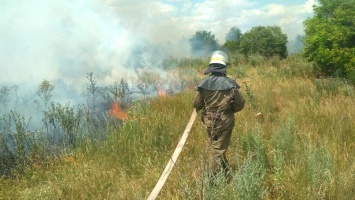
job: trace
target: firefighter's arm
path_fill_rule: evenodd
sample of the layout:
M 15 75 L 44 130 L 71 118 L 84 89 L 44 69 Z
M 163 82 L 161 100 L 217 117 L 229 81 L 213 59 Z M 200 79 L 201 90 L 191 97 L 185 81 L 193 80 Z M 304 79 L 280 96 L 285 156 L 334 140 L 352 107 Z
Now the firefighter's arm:
M 245 103 L 245 100 L 240 90 L 239 89 L 235 89 L 232 102 L 232 106 L 233 112 L 237 112 L 241 111 L 244 107 Z

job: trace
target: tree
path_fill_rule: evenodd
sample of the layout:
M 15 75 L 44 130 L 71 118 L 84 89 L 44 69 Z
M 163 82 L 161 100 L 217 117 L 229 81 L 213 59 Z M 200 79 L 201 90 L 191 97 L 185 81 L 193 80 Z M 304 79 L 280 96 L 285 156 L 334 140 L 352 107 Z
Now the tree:
M 288 53 L 292 54 L 293 53 L 301 53 L 303 48 L 303 40 L 304 36 L 300 35 L 296 35 L 298 36 L 293 40 L 289 41 L 287 45 Z
M 215 40 L 215 35 L 211 34 L 211 32 L 205 31 L 197 31 L 189 40 L 191 46 L 192 52 L 198 55 L 199 56 L 204 56 L 208 55 L 213 51 L 218 50 L 219 46 L 219 45 L 216 39 Z
M 84 86 L 86 86 L 88 98 L 91 100 L 91 105 L 93 110 L 97 109 L 96 108 L 96 100 L 98 97 L 100 93 L 100 87 L 99 87 L 95 78 L 93 75 L 93 72 L 89 72 L 91 73 L 87 73 L 87 77 L 88 83 Z M 89 104 L 90 104 L 89 100 L 88 103 Z
M 227 40 L 225 41 L 239 41 L 242 34 L 241 30 L 240 29 L 236 27 L 232 27 L 227 34 L 225 39 Z
M 109 91 L 114 95 L 114 100 L 117 101 L 119 100 L 122 103 L 126 103 L 126 98 L 127 100 L 129 90 L 128 83 L 122 77 L 120 83 L 116 82 L 115 81 L 114 85 L 109 87 Z
M 242 35 L 241 31 L 240 29 L 236 27 L 232 27 L 227 34 L 225 40 L 226 38 L 226 41 L 223 46 L 223 48 L 229 51 L 237 51 L 240 43 L 240 39 Z
M 319 0 L 319 5 L 314 7 L 314 16 L 308 19 L 304 22 L 305 28 L 304 49 L 303 54 L 309 61 L 313 61 L 325 75 L 336 75 L 345 76 L 353 73 L 355 66 L 355 0 Z
M 287 48 L 286 46 L 287 42 L 287 38 L 286 34 L 282 33 L 281 28 L 277 26 L 257 26 L 259 27 L 254 27 L 249 31 L 243 34 L 240 39 L 240 44 L 239 48 L 241 53 L 242 53 L 246 56 L 254 54 L 258 54 L 265 57 L 269 58 L 275 56 L 279 56 L 282 58 L 287 58 Z
M 37 91 L 37 95 L 41 98 L 44 104 L 44 110 L 43 108 L 44 118 L 43 120 L 47 133 L 49 133 L 49 128 L 48 124 L 50 120 L 46 115 L 48 109 L 48 105 L 53 95 L 52 93 L 55 87 L 55 85 L 49 81 L 47 80 L 43 80 L 40 84 Z M 38 101 L 36 101 L 34 102 L 38 104 L 38 106 L 40 106 Z
M 54 91 L 55 86 L 54 84 L 47 80 L 43 80 L 40 84 L 38 88 L 37 95 L 43 100 L 44 106 L 44 111 L 46 111 L 48 107 L 48 104 L 53 95 L 52 94 L 53 89 Z
M 6 86 L 2 86 L 0 89 L 0 101 L 2 105 L 3 109 L 3 112 L 4 114 L 6 109 L 7 103 L 9 100 L 10 88 Z

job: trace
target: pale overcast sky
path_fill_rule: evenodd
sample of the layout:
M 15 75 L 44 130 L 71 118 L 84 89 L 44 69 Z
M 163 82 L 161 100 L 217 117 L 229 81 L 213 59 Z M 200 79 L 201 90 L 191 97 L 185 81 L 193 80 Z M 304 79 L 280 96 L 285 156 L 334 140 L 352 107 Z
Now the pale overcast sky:
M 228 32 L 231 27 L 236 26 L 244 32 L 249 30 L 255 26 L 271 26 L 276 25 L 281 27 L 283 31 L 287 34 L 290 40 L 294 39 L 298 34 L 304 34 L 303 21 L 314 14 L 312 6 L 317 2 L 314 0 L 237 0 L 194 0 L 189 1 L 183 0 L 162 0 L 161 3 L 165 10 L 170 16 L 170 18 L 174 19 L 185 25 L 188 33 L 194 30 L 206 30 L 210 31 L 216 35 L 220 42 L 224 42 L 226 32 Z
M 86 72 L 95 72 L 99 79 L 108 82 L 112 82 L 127 74 L 127 63 L 133 60 L 131 51 L 138 46 L 148 46 L 150 54 L 140 59 L 144 59 L 146 67 L 155 66 L 167 56 L 191 56 L 187 40 L 197 31 L 202 30 L 211 31 L 216 37 L 219 43 L 223 44 L 226 35 L 230 28 L 235 26 L 245 32 L 256 26 L 280 26 L 291 40 L 304 32 L 303 22 L 307 17 L 311 17 L 313 13 L 312 7 L 316 0 L 263 0 L 139 0 L 7 0 L 0 0 L 0 82 L 26 82 L 37 83 L 44 79 L 50 80 L 61 79 L 77 84 L 79 77 L 85 77 Z

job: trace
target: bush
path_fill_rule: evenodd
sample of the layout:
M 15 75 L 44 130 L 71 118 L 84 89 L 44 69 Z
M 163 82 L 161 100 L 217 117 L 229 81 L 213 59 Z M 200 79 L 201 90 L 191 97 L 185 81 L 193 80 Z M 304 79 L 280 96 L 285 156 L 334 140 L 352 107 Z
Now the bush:
M 248 64 L 254 67 L 257 66 L 261 65 L 264 61 L 266 59 L 262 56 L 258 55 L 252 55 L 248 57 Z
M 301 55 L 297 54 L 293 54 L 286 59 L 281 61 L 281 62 L 278 73 L 281 75 L 288 77 L 302 77 L 307 78 L 316 76 L 316 71 L 311 63 L 305 60 Z
M 319 1 L 319 5 L 314 7 L 314 17 L 308 19 L 304 22 L 306 35 L 304 39 L 304 48 L 303 55 L 310 61 L 314 61 L 326 76 L 340 76 L 344 77 L 354 69 L 355 63 L 354 54 L 355 56 L 355 44 L 354 31 L 355 23 L 354 19 L 355 9 L 355 1 L 351 0 L 338 0 L 328 1 Z
M 347 78 L 351 84 L 355 87 L 355 69 L 352 70 L 348 73 Z

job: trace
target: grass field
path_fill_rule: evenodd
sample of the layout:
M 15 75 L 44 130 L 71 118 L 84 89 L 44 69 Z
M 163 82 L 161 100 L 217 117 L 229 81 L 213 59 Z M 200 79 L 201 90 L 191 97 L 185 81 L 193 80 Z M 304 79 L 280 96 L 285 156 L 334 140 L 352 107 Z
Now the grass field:
M 247 60 L 237 56 L 231 56 L 232 65 L 228 70 L 228 75 L 236 79 L 246 100 L 246 106 L 241 112 L 236 114 L 236 125 L 233 131 L 232 140 L 227 155 L 232 167 L 232 179 L 227 183 L 223 176 L 217 176 L 217 183 L 213 188 L 206 183 L 206 148 L 208 144 L 206 132 L 197 117 L 186 144 L 166 183 L 157 199 L 309 199 L 355 199 L 355 94 L 354 87 L 339 79 L 315 77 L 310 64 L 297 56 L 291 56 L 285 60 L 273 59 L 267 60 L 257 57 Z M 195 91 L 191 89 L 169 96 L 159 97 L 152 99 L 137 100 L 127 111 L 128 118 L 118 126 L 108 121 L 102 130 L 108 137 L 104 140 L 89 139 L 78 144 L 76 148 L 66 154 L 36 160 L 35 156 L 31 157 L 34 161 L 20 172 L 13 171 L 13 176 L 3 176 L 0 180 L 0 199 L 145 199 L 154 187 L 177 144 L 184 130 L 192 112 L 192 100 Z M 183 69 L 193 68 L 195 73 L 190 73 L 195 83 L 203 78 L 201 74 L 207 65 L 205 60 L 186 60 L 179 65 Z

